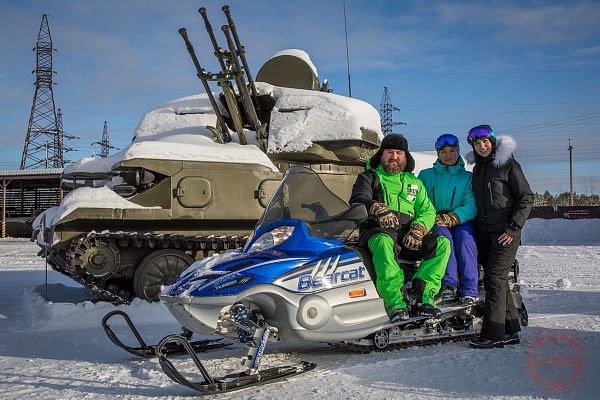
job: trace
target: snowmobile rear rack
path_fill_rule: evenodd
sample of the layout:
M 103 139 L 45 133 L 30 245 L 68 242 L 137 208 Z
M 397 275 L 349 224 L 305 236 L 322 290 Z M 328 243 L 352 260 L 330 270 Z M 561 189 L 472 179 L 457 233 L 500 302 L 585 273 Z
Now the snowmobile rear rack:
M 157 346 L 147 345 L 134 325 L 130 317 L 125 312 L 118 310 L 107 313 L 102 320 L 102 325 L 108 337 L 113 343 L 130 353 L 139 357 L 150 358 L 157 356 Z M 120 315 L 126 322 L 136 339 L 139 343 L 141 347 L 132 347 L 125 344 L 121 341 L 110 327 L 108 323 L 109 319 L 116 315 Z M 190 342 L 186 344 L 193 352 L 203 352 L 223 347 L 233 345 L 220 338 L 218 339 L 207 339 Z M 161 345 L 161 351 L 165 356 L 170 355 L 174 355 L 185 354 L 189 349 L 176 342 L 168 342 Z M 192 337 L 192 332 L 188 331 L 184 333 L 188 340 Z

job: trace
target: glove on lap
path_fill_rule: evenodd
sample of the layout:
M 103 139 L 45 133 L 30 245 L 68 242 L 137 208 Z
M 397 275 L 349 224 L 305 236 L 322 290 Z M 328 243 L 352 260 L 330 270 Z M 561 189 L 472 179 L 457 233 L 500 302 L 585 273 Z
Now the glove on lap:
M 423 239 L 427 232 L 426 227 L 421 224 L 413 224 L 410 230 L 404 237 L 402 243 L 408 250 L 418 250 L 421 248 Z
M 460 224 L 460 219 L 454 212 L 450 211 L 447 212 L 445 211 L 437 213 L 436 216 L 436 224 L 440 226 L 445 226 L 449 228 L 452 228 Z M 439 220 L 442 223 L 438 223 Z
M 382 228 L 396 230 L 399 226 L 399 222 L 397 217 L 394 212 L 390 210 L 388 206 L 382 203 L 374 203 L 371 207 L 370 214 L 376 216 L 379 224 Z

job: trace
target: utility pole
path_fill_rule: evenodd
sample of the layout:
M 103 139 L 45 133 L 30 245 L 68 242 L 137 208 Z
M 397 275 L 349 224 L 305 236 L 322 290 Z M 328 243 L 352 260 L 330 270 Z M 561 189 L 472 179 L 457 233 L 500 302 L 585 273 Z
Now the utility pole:
M 44 14 L 38 35 L 36 46 L 36 69 L 32 72 L 36 73 L 35 91 L 22 158 L 20 169 L 39 168 L 60 168 L 64 167 L 62 143 L 57 118 L 53 94 L 52 67 L 52 52 L 54 51 L 46 14 Z
M 392 115 L 393 111 L 400 111 L 400 109 L 393 106 L 389 95 L 388 88 L 384 86 L 384 92 L 381 103 L 380 107 L 381 125 L 381 129 L 384 136 L 392 133 L 392 127 L 395 125 L 407 125 L 402 122 L 393 121 Z
M 570 176 L 570 194 L 571 206 L 575 205 L 574 204 L 573 182 L 573 178 L 572 161 L 572 150 L 573 148 L 570 143 L 570 138 L 569 140 L 569 145 L 568 149 L 569 153 Z

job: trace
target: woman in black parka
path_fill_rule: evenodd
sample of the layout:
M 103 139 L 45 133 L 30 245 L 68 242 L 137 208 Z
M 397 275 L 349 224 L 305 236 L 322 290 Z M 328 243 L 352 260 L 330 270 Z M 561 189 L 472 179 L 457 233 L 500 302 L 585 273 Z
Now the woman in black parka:
M 467 140 L 473 147 L 474 151 L 466 156 L 467 160 L 474 163 L 472 188 L 475 196 L 477 211 L 475 220 L 477 245 L 479 258 L 484 270 L 485 308 L 480 336 L 469 343 L 471 348 L 500 348 L 508 344 L 520 344 L 519 333 L 520 329 L 518 316 L 509 287 L 508 276 L 511 266 L 514 262 L 521 237 L 521 231 L 533 206 L 534 196 L 519 163 L 512 157 L 517 144 L 510 136 L 496 136 L 489 125 L 481 125 L 470 129 Z

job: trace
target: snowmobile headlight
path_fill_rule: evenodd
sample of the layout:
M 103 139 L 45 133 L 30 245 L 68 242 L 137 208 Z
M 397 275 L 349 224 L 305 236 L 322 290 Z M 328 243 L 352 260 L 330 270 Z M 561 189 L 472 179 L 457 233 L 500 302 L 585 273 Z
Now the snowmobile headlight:
M 280 244 L 289 238 L 294 230 L 294 226 L 280 226 L 268 232 L 263 233 L 261 236 L 256 239 L 249 249 L 246 249 L 246 252 L 251 252 L 267 250 Z

